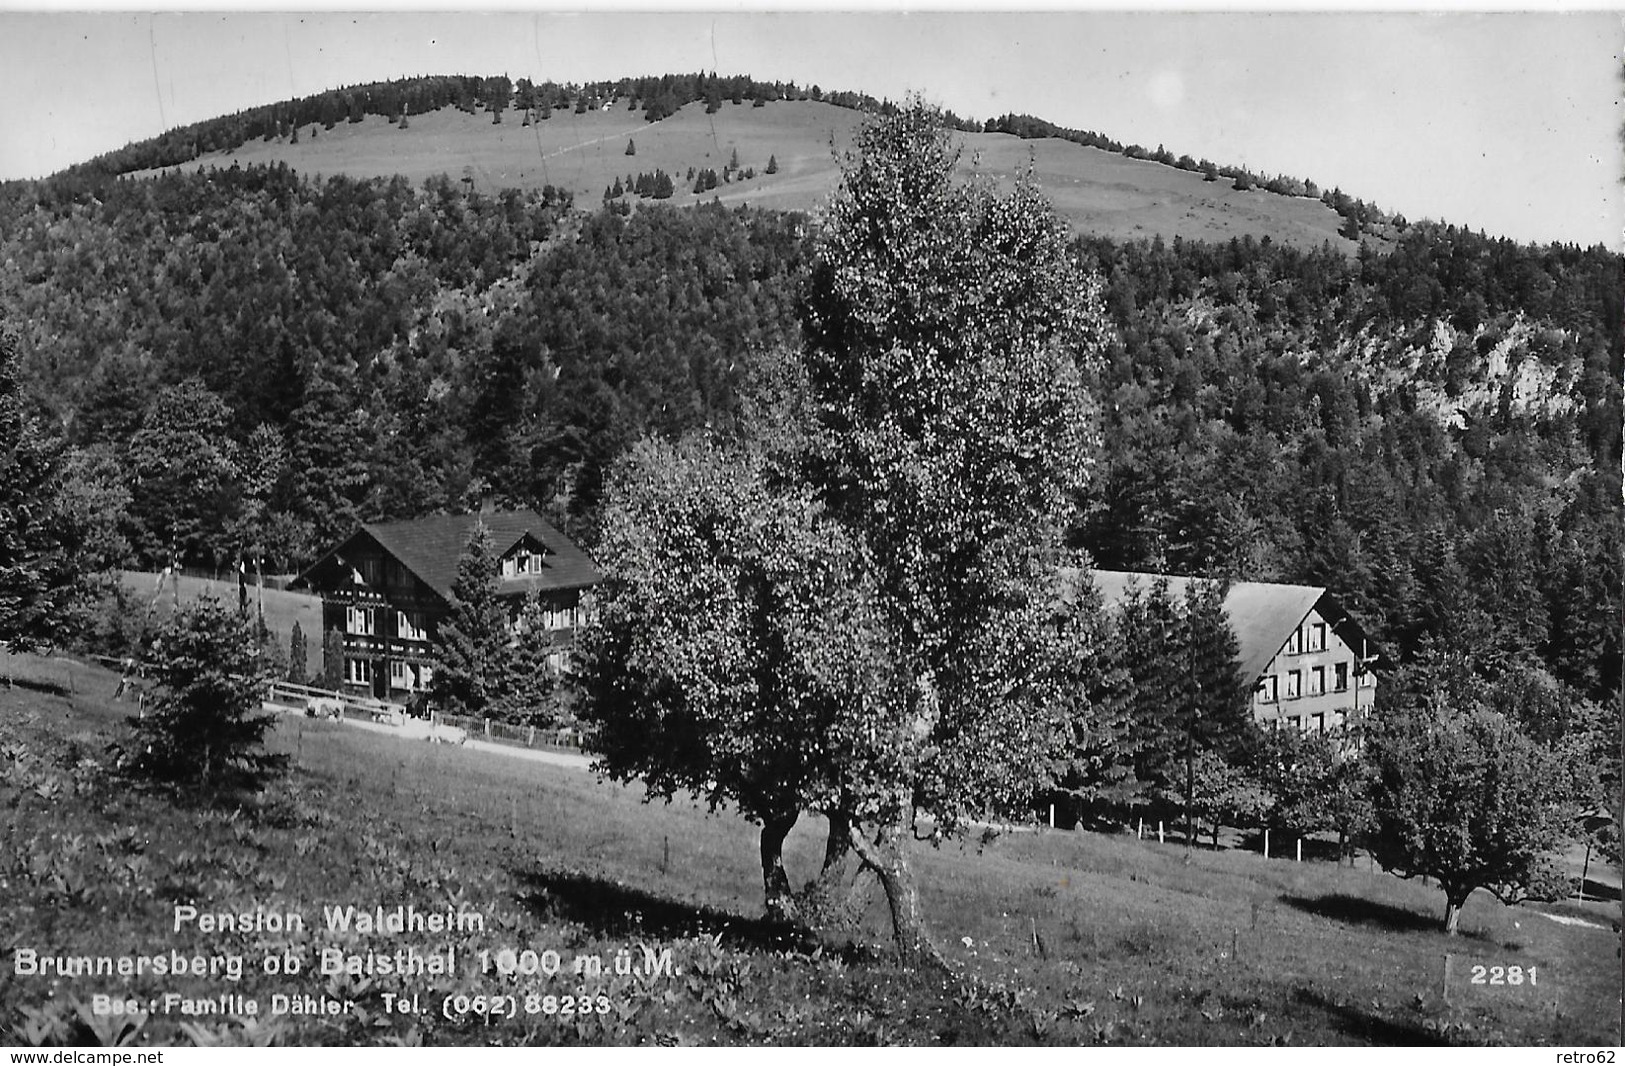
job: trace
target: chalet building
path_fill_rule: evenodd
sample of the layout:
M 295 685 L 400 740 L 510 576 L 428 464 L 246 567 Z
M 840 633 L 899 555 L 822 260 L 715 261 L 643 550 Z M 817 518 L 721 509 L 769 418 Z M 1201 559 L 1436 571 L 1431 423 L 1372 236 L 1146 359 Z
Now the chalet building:
M 1252 690 L 1253 717 L 1262 725 L 1322 732 L 1368 711 L 1375 697 L 1376 677 L 1370 667 L 1377 657 L 1369 650 L 1365 632 L 1323 587 L 1257 582 L 1235 582 L 1229 587 L 1223 606 L 1237 641 L 1239 669 Z M 1131 588 L 1147 594 L 1165 575 L 1099 570 L 1089 571 L 1107 607 L 1122 601 Z M 1169 596 L 1181 602 L 1193 578 L 1167 576 Z M 1069 579 L 1076 582 L 1079 572 L 1073 570 Z
M 558 650 L 549 661 L 562 669 L 583 616 L 583 593 L 602 578 L 588 555 L 531 510 L 420 518 L 363 525 L 294 580 L 290 587 L 312 590 L 323 598 L 323 631 L 335 630 L 343 634 L 345 689 L 383 699 L 403 700 L 429 683 L 431 653 L 438 628 L 450 616 L 459 560 L 478 522 L 485 524 L 500 571 L 500 594 L 516 618 L 526 598 L 534 589 L 544 601 L 549 638 Z

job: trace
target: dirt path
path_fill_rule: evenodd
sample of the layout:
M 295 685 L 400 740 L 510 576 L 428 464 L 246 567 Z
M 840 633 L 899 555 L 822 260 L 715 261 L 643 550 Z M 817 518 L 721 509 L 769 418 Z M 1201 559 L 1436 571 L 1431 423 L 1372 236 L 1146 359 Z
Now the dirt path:
M 607 134 L 598 138 L 559 148 L 541 154 L 538 159 L 543 161 L 613 140 L 617 140 L 621 137 L 634 137 L 636 133 L 644 131 L 654 127 L 655 123 L 647 123 L 641 126 L 621 132 Z
M 461 746 L 470 749 L 519 759 L 584 770 L 589 770 L 593 760 L 590 756 L 566 751 L 527 748 L 475 739 L 468 739 Z M 425 720 L 408 718 L 400 725 L 347 717 L 340 721 L 350 727 L 404 739 L 430 741 L 432 727 Z M 267 710 L 281 711 L 293 715 L 303 715 L 304 709 L 267 701 L 261 705 Z

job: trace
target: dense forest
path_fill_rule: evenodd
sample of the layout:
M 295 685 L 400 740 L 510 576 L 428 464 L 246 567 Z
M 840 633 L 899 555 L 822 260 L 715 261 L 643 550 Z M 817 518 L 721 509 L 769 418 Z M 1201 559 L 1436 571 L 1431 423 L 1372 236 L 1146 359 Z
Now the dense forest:
M 137 179 L 110 174 L 145 157 L 0 190 L 0 306 L 33 400 L 72 448 L 84 499 L 118 507 L 125 562 L 227 565 L 246 554 L 281 572 L 299 567 L 356 520 L 456 510 L 484 498 L 538 507 L 591 546 L 606 469 L 641 435 L 675 436 L 734 416 L 741 382 L 763 354 L 798 342 L 809 246 L 805 218 L 757 210 L 613 204 L 587 212 L 553 189 L 483 195 L 453 181 L 309 179 L 279 165 Z M 1077 239 L 1075 254 L 1102 277 L 1115 336 L 1090 385 L 1099 409 L 1098 455 L 1073 538 L 1103 566 L 1321 583 L 1346 600 L 1392 662 L 1441 643 L 1539 663 L 1578 693 L 1603 700 L 1620 687 L 1620 395 L 1622 258 L 1599 248 L 1520 245 L 1452 227 L 1417 223 L 1353 257 L 1244 239 L 1222 245 Z M 701 77 L 593 87 L 637 102 L 762 96 L 762 84 Z M 439 100 L 383 95 L 358 106 L 406 114 Z M 491 100 L 488 84 L 445 79 L 450 103 Z M 548 87 L 522 86 L 529 109 L 563 103 Z M 292 103 L 285 122 L 316 121 Z M 262 129 L 238 115 L 242 135 Z
M 790 339 L 802 242 L 796 217 L 720 210 L 575 213 L 552 192 L 484 197 L 443 180 L 413 190 L 403 181 L 304 180 L 279 166 L 116 182 L 99 204 L 42 204 L 13 196 L 3 206 L 0 297 L 32 384 L 71 442 L 93 454 L 119 454 L 136 499 L 129 538 L 141 563 L 157 564 L 174 552 L 194 562 L 221 563 L 247 551 L 284 570 L 308 560 L 358 517 L 399 517 L 458 507 L 483 497 L 541 506 L 578 534 L 588 530 L 603 468 L 641 432 L 675 433 L 727 414 L 732 382 L 752 353 Z
M 1083 252 L 1108 279 L 1108 302 L 1118 334 L 1098 389 L 1103 448 L 1078 538 L 1102 566 L 1324 584 L 1339 595 L 1391 655 L 1403 657 L 1427 640 L 1503 658 L 1543 660 L 1557 677 L 1600 699 L 1620 684 L 1620 460 L 1621 258 L 1600 249 L 1522 246 L 1449 227 L 1416 226 L 1389 253 L 1349 259 L 1329 250 L 1306 254 L 1245 239 L 1224 245 L 1083 243 Z

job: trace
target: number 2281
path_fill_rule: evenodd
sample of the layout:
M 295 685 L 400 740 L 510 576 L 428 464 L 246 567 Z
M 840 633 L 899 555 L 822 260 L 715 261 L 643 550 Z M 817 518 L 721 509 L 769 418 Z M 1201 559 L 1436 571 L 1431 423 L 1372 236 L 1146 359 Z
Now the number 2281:
M 1493 965 L 1495 966 L 1475 965 L 1471 967 L 1471 984 L 1478 984 L 1518 986 L 1526 983 L 1532 986 L 1538 985 L 1538 967 L 1532 966 L 1526 968 L 1517 965 L 1507 966 Z

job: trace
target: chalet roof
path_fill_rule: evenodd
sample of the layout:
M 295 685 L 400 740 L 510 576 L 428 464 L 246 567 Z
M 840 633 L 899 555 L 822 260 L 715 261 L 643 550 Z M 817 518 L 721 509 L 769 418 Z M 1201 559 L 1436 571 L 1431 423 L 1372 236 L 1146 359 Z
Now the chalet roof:
M 341 554 L 359 537 L 369 537 L 446 601 L 452 602 L 452 587 L 456 579 L 458 563 L 477 522 L 483 522 L 490 535 L 494 557 L 503 557 L 528 535 L 546 548 L 542 573 L 500 580 L 499 595 L 521 594 L 534 589 L 551 591 L 583 588 L 597 583 L 603 577 L 589 557 L 575 544 L 533 511 L 527 510 L 457 515 L 438 515 L 392 522 L 366 523 L 307 572 L 307 576 L 333 555 Z
M 1333 627 L 1354 626 L 1353 620 L 1334 604 L 1324 587 L 1264 582 L 1234 582 L 1228 587 L 1223 606 L 1237 641 L 1239 669 L 1249 685 L 1256 680 L 1313 608 L 1320 607 L 1322 615 Z M 1150 573 L 1094 570 L 1087 571 L 1107 606 L 1121 602 L 1132 588 L 1147 594 L 1159 580 L 1167 580 L 1169 596 L 1182 600 L 1192 582 L 1206 579 Z M 1074 588 L 1084 571 L 1070 567 L 1063 575 L 1063 590 Z

